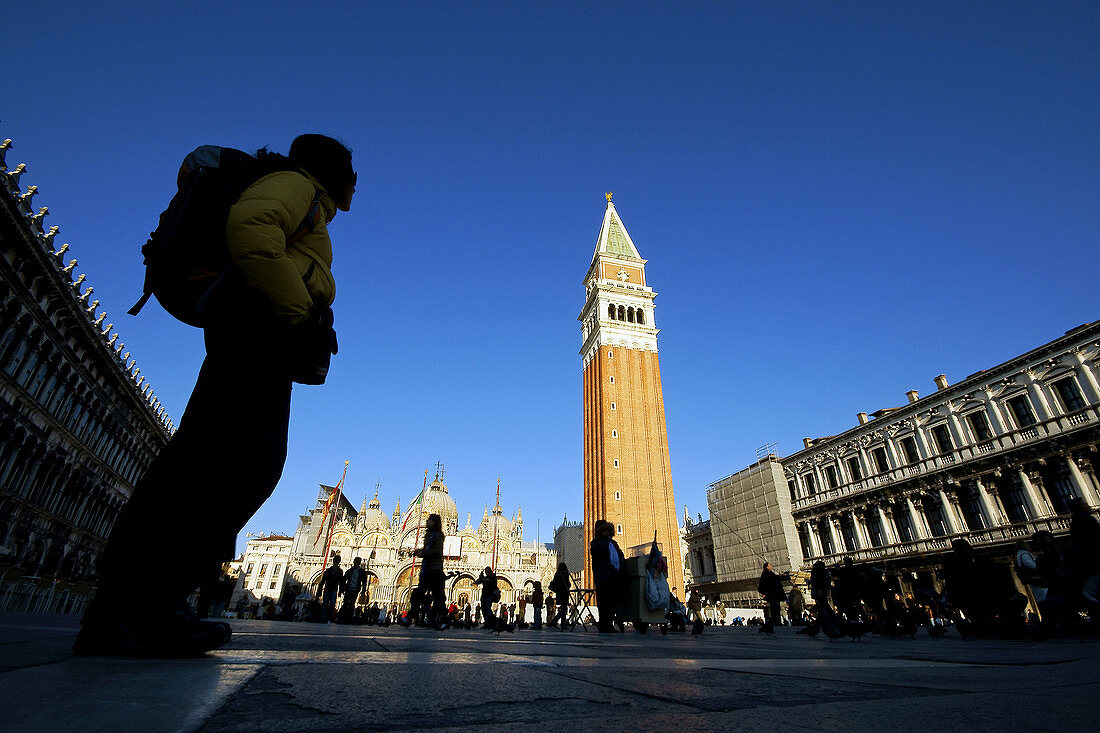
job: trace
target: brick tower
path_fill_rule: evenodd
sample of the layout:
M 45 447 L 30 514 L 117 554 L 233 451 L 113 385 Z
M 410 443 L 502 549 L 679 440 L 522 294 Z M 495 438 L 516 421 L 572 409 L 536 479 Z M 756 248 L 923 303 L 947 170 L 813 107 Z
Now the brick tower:
M 645 264 L 620 219 L 608 193 L 605 213 L 592 261 L 584 281 L 586 300 L 581 314 L 583 371 L 585 587 L 592 587 L 591 561 L 587 548 L 596 519 L 606 519 L 616 526 L 616 540 L 628 557 L 632 546 L 651 543 L 655 533 L 669 566 L 669 582 L 682 600 L 684 589 L 679 529 L 674 501 L 654 317 L 655 292 L 646 283 Z

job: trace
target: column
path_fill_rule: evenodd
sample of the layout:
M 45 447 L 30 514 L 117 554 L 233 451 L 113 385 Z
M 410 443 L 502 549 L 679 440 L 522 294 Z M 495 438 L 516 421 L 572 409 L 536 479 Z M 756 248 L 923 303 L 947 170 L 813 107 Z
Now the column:
M 1049 419 L 1055 414 L 1039 384 L 1029 372 L 1025 372 L 1027 391 L 1036 410 L 1037 414 L 1037 418 L 1039 422 Z
M 906 496 L 905 500 L 910 517 L 910 519 L 916 539 L 925 539 L 929 537 L 930 533 L 922 513 L 917 508 L 912 500 L 911 496 Z
M 860 544 L 863 549 L 870 548 L 874 546 L 872 541 L 863 515 L 861 510 L 854 510 L 852 513 L 854 529 Z
M 1053 513 L 1049 505 L 1041 495 L 1033 483 L 1028 473 L 1022 469 L 1017 469 L 1017 474 L 1022 486 L 1024 495 L 1028 503 L 1029 512 L 1034 519 L 1051 516 Z
M 995 435 L 1001 435 L 1012 429 L 1009 422 L 1005 420 L 997 403 L 993 398 L 991 394 L 987 392 L 986 395 L 987 398 L 985 402 L 988 414 Z
M 1082 384 L 1087 386 L 1092 393 L 1091 398 L 1087 401 L 1094 404 L 1100 399 L 1100 384 L 1090 365 L 1079 350 L 1073 355 L 1076 362 L 1076 370 L 1080 378 L 1079 380 Z
M 966 531 L 965 523 L 959 517 L 954 502 L 950 500 L 946 492 L 941 488 L 938 492 L 940 498 L 944 516 L 947 523 L 947 528 L 950 534 L 956 534 Z
M 966 432 L 960 422 L 959 416 L 954 411 L 948 414 L 948 423 L 950 433 L 954 442 L 955 450 L 958 450 L 969 443 Z
M 991 527 L 1006 524 L 1008 523 L 1003 511 L 1000 510 L 999 504 L 991 495 L 980 479 L 975 479 L 975 486 L 978 492 L 981 505 L 988 519 L 987 526 Z
M 811 552 L 814 557 L 820 557 L 824 554 L 822 548 L 820 540 L 814 520 L 810 519 L 805 524 L 809 540 Z
M 879 504 L 878 510 L 884 533 L 884 538 L 887 544 L 896 544 L 901 541 L 897 530 L 893 520 L 893 507 L 888 508 Z
M 848 549 L 844 542 L 844 533 L 840 531 L 840 519 L 832 514 L 826 518 L 825 523 L 828 527 L 829 532 L 833 533 L 833 549 L 840 553 L 847 553 Z
M 1095 509 L 1100 507 L 1100 501 L 1098 501 L 1095 493 L 1082 473 L 1076 462 L 1071 455 L 1063 457 L 1069 472 L 1070 479 L 1074 484 L 1077 495 L 1080 496 L 1091 509 Z

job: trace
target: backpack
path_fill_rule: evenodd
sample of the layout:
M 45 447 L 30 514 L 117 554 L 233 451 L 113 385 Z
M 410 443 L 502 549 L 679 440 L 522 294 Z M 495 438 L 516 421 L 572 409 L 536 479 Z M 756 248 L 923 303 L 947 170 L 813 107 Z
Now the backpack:
M 188 325 L 202 328 L 204 307 L 211 293 L 229 270 L 230 265 L 225 230 L 230 209 L 246 189 L 261 177 L 277 170 L 297 170 L 292 167 L 274 167 L 241 150 L 208 145 L 197 148 L 185 157 L 177 175 L 177 192 L 160 216 L 158 226 L 141 250 L 146 268 L 143 295 L 127 313 L 137 315 L 153 295 L 168 313 Z M 315 193 L 312 204 L 300 225 L 286 240 L 288 245 L 313 230 L 320 215 L 319 194 Z

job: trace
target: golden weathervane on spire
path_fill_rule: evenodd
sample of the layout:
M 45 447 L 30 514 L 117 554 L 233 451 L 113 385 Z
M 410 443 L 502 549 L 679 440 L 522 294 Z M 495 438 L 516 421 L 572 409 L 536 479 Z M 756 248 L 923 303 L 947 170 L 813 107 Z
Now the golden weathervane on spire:
M 611 203 L 613 194 L 612 192 L 607 192 L 605 195 L 608 202 L 609 203 Z

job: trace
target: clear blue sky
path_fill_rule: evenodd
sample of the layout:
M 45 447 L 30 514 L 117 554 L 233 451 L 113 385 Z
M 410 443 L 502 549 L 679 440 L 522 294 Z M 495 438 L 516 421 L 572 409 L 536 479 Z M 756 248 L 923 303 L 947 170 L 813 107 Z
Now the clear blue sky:
M 294 532 L 299 515 L 350 459 L 347 489 L 357 504 L 380 478 L 385 510 L 419 491 L 424 469 L 442 460 L 460 511 L 479 517 L 500 475 L 507 512 L 522 504 L 530 535 L 582 514 L 581 288 L 610 189 L 655 287 L 665 401 L 677 502 L 705 515 L 705 484 L 753 461 L 756 447 L 776 441 L 783 455 L 799 450 L 802 437 L 833 434 L 855 425 L 855 413 L 901 404 L 908 388 L 928 392 L 941 371 L 953 382 L 1100 317 L 1096 262 L 1100 213 L 1100 3 L 307 3 L 107 4 L 58 2 L 5 7 L 0 136 L 15 140 L 7 162 L 28 164 L 22 184 L 33 185 L 102 304 L 173 417 L 181 414 L 202 357 L 200 334 L 150 306 L 138 319 L 123 314 L 142 289 L 141 245 L 170 196 L 181 156 L 200 143 L 285 151 L 295 134 L 312 130 L 336 135 L 353 147 L 360 184 L 353 210 L 332 223 L 341 351 L 326 387 L 295 389 L 289 457 L 281 486 L 245 530 Z

